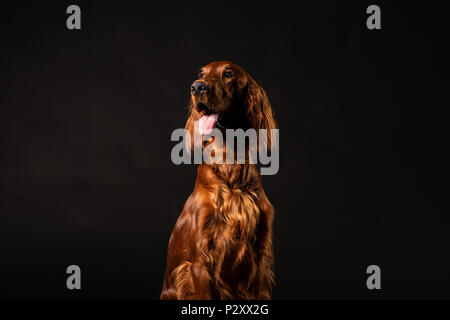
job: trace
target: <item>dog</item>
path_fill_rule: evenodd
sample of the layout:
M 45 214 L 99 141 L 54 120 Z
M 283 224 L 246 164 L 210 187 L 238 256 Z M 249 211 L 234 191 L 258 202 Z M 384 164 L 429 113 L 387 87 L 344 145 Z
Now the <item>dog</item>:
M 271 291 L 274 283 L 273 262 L 272 229 L 274 210 L 263 189 L 257 165 L 245 160 L 245 163 L 217 164 L 199 164 L 194 190 L 186 202 L 171 235 L 168 247 L 166 268 L 162 292 L 160 298 L 165 300 L 184 299 L 192 300 L 201 299 L 271 299 Z M 185 129 L 193 136 L 196 128 L 201 135 L 206 136 L 214 129 L 247 129 L 252 128 L 258 131 L 264 128 L 268 132 L 277 128 L 272 109 L 264 89 L 241 67 L 230 61 L 217 61 L 202 67 L 198 77 L 191 86 L 190 110 Z M 269 150 L 275 146 L 270 134 L 264 146 Z M 264 143 L 258 140 L 258 149 Z M 188 150 L 195 148 L 193 141 Z

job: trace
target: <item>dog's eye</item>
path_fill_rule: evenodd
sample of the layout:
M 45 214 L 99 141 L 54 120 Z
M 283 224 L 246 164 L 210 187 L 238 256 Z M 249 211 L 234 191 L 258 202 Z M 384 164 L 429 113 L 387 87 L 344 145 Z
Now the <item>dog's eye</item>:
M 233 73 L 230 71 L 225 71 L 223 74 L 224 77 L 227 78 L 231 78 L 233 77 Z
M 201 80 L 204 76 L 204 74 L 202 73 L 201 74 L 200 72 L 199 77 Z

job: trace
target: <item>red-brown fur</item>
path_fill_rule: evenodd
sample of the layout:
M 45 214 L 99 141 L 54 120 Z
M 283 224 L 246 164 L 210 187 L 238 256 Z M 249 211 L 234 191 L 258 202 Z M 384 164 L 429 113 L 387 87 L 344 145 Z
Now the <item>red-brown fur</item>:
M 258 168 L 246 160 L 246 164 L 200 164 L 194 190 L 186 202 L 182 212 L 173 230 L 168 247 L 166 272 L 160 299 L 271 299 L 271 286 L 274 281 L 273 271 L 272 226 L 274 210 L 263 189 Z M 241 68 L 230 61 L 212 62 L 202 69 L 199 81 L 204 81 L 209 87 L 209 91 L 199 96 L 192 95 L 190 113 L 186 127 L 193 137 L 194 121 L 198 120 L 205 112 L 197 109 L 198 102 L 203 102 L 211 112 L 223 114 L 223 124 L 226 128 L 263 129 L 271 130 L 276 128 L 270 104 L 262 87 Z M 269 140 L 266 147 L 271 148 L 273 143 Z

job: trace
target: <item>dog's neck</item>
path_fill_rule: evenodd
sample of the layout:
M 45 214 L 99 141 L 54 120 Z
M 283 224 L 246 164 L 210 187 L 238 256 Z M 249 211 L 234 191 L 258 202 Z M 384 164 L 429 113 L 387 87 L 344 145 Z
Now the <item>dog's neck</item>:
M 243 192 L 251 191 L 252 192 L 256 190 L 261 184 L 261 177 L 258 169 L 256 165 L 247 163 L 243 164 L 206 164 L 204 163 L 199 166 L 198 173 L 199 183 L 214 181 L 233 190 L 239 190 Z M 202 177 L 206 177 L 209 179 L 202 179 Z
M 199 165 L 198 171 L 197 182 L 207 188 L 213 194 L 219 193 L 225 189 L 238 192 L 248 192 L 258 199 L 261 189 L 261 177 L 258 166 L 254 164 L 250 161 L 250 145 L 245 145 L 245 163 L 238 163 L 238 153 L 235 148 L 232 154 L 234 163 L 227 163 L 227 144 L 226 143 L 222 146 L 218 146 L 221 150 L 223 162 L 222 164 L 212 163 L 214 164 L 203 163 Z M 203 148 L 211 142 L 211 140 L 204 144 Z M 216 185 L 213 188 L 212 184 Z

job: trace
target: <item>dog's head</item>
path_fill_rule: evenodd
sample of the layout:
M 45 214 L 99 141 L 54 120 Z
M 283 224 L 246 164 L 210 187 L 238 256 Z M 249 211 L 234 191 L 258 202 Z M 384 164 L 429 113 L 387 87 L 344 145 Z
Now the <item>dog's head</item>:
M 186 126 L 193 138 L 194 134 L 194 125 L 198 126 L 197 130 L 202 135 L 209 135 L 216 128 L 221 130 L 230 129 L 267 129 L 268 136 L 267 147 L 271 149 L 271 130 L 276 129 L 276 125 L 273 115 L 272 109 L 265 92 L 261 86 L 246 72 L 239 66 L 229 61 L 220 61 L 218 62 L 213 62 L 201 68 L 197 79 L 192 84 L 190 88 L 191 95 L 190 114 Z

